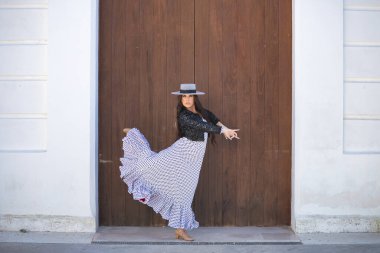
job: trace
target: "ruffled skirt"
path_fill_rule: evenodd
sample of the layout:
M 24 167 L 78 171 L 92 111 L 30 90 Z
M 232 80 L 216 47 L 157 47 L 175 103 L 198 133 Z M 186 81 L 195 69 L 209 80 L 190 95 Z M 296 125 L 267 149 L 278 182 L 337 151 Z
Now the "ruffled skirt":
M 199 223 L 195 220 L 195 216 L 191 206 L 198 181 L 207 142 L 207 133 L 204 133 L 205 137 L 204 141 L 192 141 L 184 137 L 179 139 L 169 147 L 157 153 L 151 150 L 149 143 L 143 134 L 136 128 L 132 128 L 122 140 L 123 144 L 124 155 L 120 160 L 122 164 L 120 167 L 120 177 L 128 185 L 128 191 L 134 199 L 153 208 L 154 211 L 161 214 L 162 218 L 168 220 L 168 226 L 175 228 L 183 228 L 189 230 L 199 227 Z

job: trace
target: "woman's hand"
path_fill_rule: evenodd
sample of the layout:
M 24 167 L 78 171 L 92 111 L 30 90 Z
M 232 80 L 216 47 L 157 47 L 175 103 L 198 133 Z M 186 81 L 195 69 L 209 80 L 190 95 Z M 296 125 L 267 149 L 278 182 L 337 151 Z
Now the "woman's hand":
M 237 131 L 239 131 L 239 129 L 225 129 L 223 133 L 226 139 L 228 139 L 232 140 L 234 138 L 240 139 L 237 134 Z

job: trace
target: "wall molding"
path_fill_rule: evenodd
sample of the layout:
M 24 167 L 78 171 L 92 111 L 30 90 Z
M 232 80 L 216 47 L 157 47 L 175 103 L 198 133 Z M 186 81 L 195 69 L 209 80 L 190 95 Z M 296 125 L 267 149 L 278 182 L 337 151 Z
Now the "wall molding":
M 380 151 L 372 150 L 367 151 L 359 150 L 355 150 L 347 148 L 346 147 L 343 151 L 343 154 L 348 155 L 379 155 L 380 153 Z
M 345 5 L 344 8 L 345 11 L 380 11 L 380 6 L 376 5 Z
M 348 41 L 350 42 L 345 42 L 344 45 L 346 47 L 380 47 L 380 42 L 358 41 L 359 42 L 350 41 L 352 42 Z
M 47 152 L 47 148 L 43 149 L 0 149 L 0 153 L 40 153 Z
M 48 9 L 48 4 L 0 4 L 0 9 Z
M 47 119 L 48 117 L 47 113 L 0 113 L 0 120 L 3 119 Z
M 9 45 L 48 45 L 48 41 L 46 40 L 0 40 L 0 46 Z
M 40 231 L 63 232 L 96 232 L 96 222 L 95 217 L 64 216 L 58 215 L 14 215 L 7 214 L 3 215 L 0 215 L 0 231 L 18 231 L 21 229 L 25 229 L 28 231 Z
M 380 77 L 345 77 L 344 80 L 344 82 L 349 83 L 380 83 Z
M 310 215 L 306 216 L 299 216 L 295 218 L 295 233 L 314 233 L 318 232 L 327 233 L 359 232 L 380 232 L 380 216 L 364 216 L 356 215 L 358 216 L 343 215 L 339 216 L 325 215 Z
M 348 115 L 344 115 L 344 120 L 380 120 L 380 115 L 374 115 L 358 114 L 346 114 Z
M 46 75 L 0 75 L 0 81 L 48 81 L 48 76 Z

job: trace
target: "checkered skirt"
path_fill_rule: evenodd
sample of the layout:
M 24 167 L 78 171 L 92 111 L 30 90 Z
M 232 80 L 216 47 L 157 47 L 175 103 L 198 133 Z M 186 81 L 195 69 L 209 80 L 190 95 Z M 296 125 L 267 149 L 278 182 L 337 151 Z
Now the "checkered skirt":
M 204 133 L 204 141 L 192 141 L 185 137 L 179 139 L 167 148 L 162 150 L 158 153 L 151 150 L 149 143 L 143 134 L 136 128 L 132 128 L 122 140 L 124 153 L 124 157 L 120 158 L 122 166 L 120 166 L 120 177 L 128 185 L 128 192 L 132 195 L 134 199 L 153 208 L 154 211 L 161 214 L 162 218 L 168 220 L 168 226 L 175 228 L 182 228 L 189 230 L 199 227 L 199 223 L 195 220 L 195 216 L 191 206 L 198 181 L 207 142 L 207 132 Z

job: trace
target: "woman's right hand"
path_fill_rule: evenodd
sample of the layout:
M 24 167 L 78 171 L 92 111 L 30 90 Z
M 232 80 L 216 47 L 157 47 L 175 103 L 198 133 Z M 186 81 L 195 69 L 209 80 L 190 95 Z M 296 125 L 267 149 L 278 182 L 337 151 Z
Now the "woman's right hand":
M 237 134 L 237 131 L 239 131 L 239 129 L 225 129 L 223 133 L 226 139 L 228 139 L 232 140 L 234 138 L 240 139 Z

